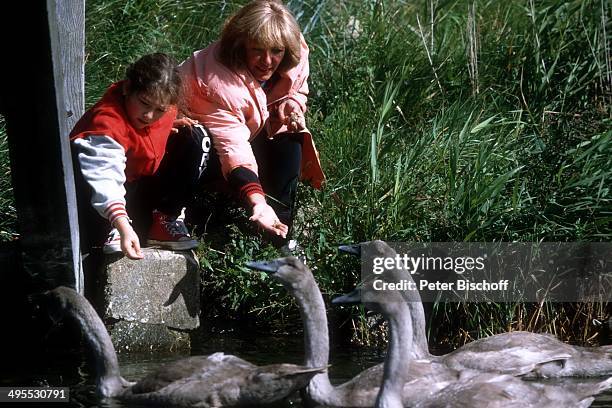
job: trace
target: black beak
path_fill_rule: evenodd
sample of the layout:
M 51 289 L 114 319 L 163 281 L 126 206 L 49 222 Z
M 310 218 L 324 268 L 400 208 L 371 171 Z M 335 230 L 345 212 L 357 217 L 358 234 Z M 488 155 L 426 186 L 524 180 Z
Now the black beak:
M 345 245 L 339 245 L 338 248 L 339 252 L 344 253 L 345 253 L 356 256 L 361 256 L 361 245 L 359 244 L 349 244 Z
M 337 304 L 352 305 L 361 303 L 361 288 L 357 288 L 347 294 L 342 295 L 332 299 L 332 304 Z
M 276 273 L 281 266 L 283 266 L 282 262 L 278 260 L 274 260 L 272 261 L 251 261 L 246 263 L 247 268 L 257 271 L 265 272 L 268 274 L 272 274 Z

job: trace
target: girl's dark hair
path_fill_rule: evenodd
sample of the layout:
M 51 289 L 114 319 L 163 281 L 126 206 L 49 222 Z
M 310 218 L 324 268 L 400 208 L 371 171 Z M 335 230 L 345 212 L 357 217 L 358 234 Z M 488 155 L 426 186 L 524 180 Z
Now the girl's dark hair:
M 180 99 L 182 83 L 180 74 L 176 63 L 174 59 L 165 53 L 154 53 L 145 55 L 128 67 L 126 71 L 126 78 L 128 81 L 128 93 L 140 93 L 152 98 L 159 103 L 170 105 L 177 105 Z

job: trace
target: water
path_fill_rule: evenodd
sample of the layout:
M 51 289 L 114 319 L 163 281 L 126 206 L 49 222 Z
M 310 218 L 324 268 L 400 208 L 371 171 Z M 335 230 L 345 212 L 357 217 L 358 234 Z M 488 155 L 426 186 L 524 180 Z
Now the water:
M 220 351 L 238 356 L 256 364 L 289 363 L 301 364 L 303 355 L 303 345 L 301 336 L 268 336 L 248 337 L 231 333 L 220 335 L 215 335 L 195 340 L 196 345 L 192 351 L 196 354 L 209 354 Z M 91 379 L 85 374 L 82 359 L 78 354 L 72 352 L 57 356 L 50 356 L 48 361 L 49 367 L 41 367 L 39 372 L 16 375 L 14 385 L 37 385 L 70 386 L 71 402 L 67 404 L 60 404 L 64 407 L 90 407 L 97 406 L 105 408 L 130 408 L 134 405 L 110 401 L 98 404 L 92 396 Z M 337 384 L 344 382 L 362 370 L 384 360 L 384 350 L 335 346 L 331 350 L 329 373 L 332 383 Z M 143 354 L 120 355 L 121 374 L 128 380 L 135 381 L 167 363 L 188 355 L 186 354 L 164 354 L 146 353 Z M 612 408 L 612 390 L 599 396 L 592 406 Z M 299 397 L 295 396 L 290 402 L 291 406 L 302 407 Z M 3 381 L 3 386 L 12 383 Z M 37 407 L 43 406 L 37 403 Z
M 195 346 L 193 353 L 205 355 L 220 351 L 237 356 L 255 364 L 261 365 L 279 363 L 286 363 L 303 364 L 303 338 L 299 336 L 261 336 L 253 338 L 232 334 L 232 336 L 220 335 L 208 336 L 206 340 Z M 383 361 L 384 357 L 383 351 L 369 348 L 344 347 L 333 347 L 331 351 L 329 372 L 331 383 L 340 384 L 364 369 Z M 133 381 L 162 366 L 164 362 L 177 360 L 178 355 L 157 357 L 150 354 L 146 355 L 120 356 L 121 373 L 127 378 Z M 123 403 L 109 403 L 101 406 L 109 408 L 126 407 L 132 407 L 132 405 Z M 290 401 L 291 406 L 302 407 L 299 396 L 294 396 Z

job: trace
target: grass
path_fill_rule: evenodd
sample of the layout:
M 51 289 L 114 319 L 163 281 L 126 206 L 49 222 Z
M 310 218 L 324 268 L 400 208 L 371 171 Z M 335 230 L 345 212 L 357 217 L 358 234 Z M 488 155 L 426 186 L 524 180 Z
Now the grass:
M 297 238 L 303 246 L 325 295 L 346 291 L 358 281 L 359 267 L 335 255 L 335 244 L 380 238 L 392 241 L 612 241 L 612 133 L 610 40 L 610 4 L 604 0 L 536 1 L 385 0 L 313 1 L 289 0 L 288 4 L 297 16 L 311 50 L 310 102 L 307 119 L 318 146 L 328 181 L 322 192 L 301 186 Z M 180 60 L 217 38 L 223 19 L 245 2 L 178 0 L 87 1 L 86 104 L 90 105 L 99 98 L 109 83 L 121 78 L 125 67 L 142 54 L 165 50 Z M 438 305 L 434 313 L 431 334 L 436 343 L 455 344 L 495 332 L 512 329 L 547 330 L 577 343 L 597 343 L 598 328 L 591 323 L 611 317 L 608 305 L 526 304 Z M 257 321 L 285 321 L 294 311 L 282 291 L 259 276 L 243 273 L 243 260 L 277 256 L 238 228 L 229 227 L 225 241 L 215 240 L 212 233 L 204 236 L 199 258 L 206 271 L 205 288 L 215 303 L 214 315 L 246 316 Z M 365 318 L 356 313 L 348 323 L 364 336 Z M 243 215 L 235 225 L 246 225 Z

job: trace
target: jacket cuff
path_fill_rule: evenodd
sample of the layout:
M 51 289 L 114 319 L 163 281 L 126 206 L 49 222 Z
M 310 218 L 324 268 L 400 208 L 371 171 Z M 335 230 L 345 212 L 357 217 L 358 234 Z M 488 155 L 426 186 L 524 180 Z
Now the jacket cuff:
M 104 212 L 104 214 L 109 221 L 112 226 L 114 223 L 118 218 L 125 217 L 129 219 L 125 206 L 122 202 L 116 202 L 109 205 Z
M 229 183 L 233 190 L 238 192 L 240 200 L 244 200 L 251 195 L 257 193 L 264 195 L 264 193 L 257 175 L 251 170 L 244 167 L 237 167 L 230 172 L 228 179 Z

